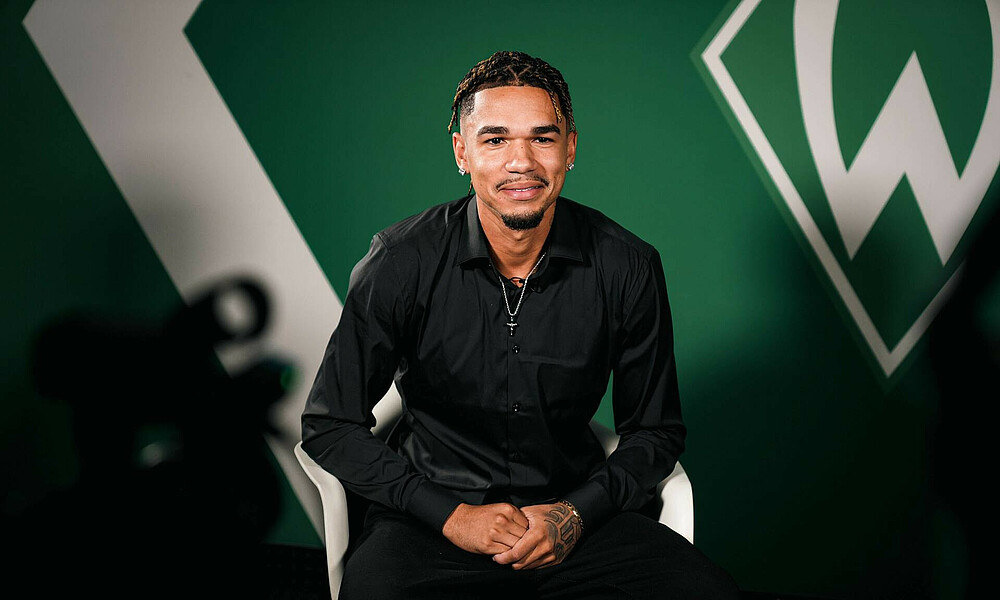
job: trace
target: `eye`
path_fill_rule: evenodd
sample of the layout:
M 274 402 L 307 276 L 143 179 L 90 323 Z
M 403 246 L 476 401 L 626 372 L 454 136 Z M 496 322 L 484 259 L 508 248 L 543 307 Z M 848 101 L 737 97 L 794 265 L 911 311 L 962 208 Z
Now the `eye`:
M 503 138 L 496 137 L 494 138 L 490 138 L 484 141 L 485 144 L 492 145 L 498 145 L 502 143 L 503 142 Z
M 547 137 L 538 137 L 534 140 L 539 143 L 552 143 L 555 141 L 551 138 Z

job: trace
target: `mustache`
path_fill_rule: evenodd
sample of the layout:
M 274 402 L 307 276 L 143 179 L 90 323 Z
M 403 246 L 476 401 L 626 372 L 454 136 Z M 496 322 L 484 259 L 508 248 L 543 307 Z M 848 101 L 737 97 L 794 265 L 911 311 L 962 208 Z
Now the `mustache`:
M 550 181 L 546 177 L 536 175 L 535 176 L 512 178 L 501 181 L 495 185 L 495 190 L 498 191 L 504 186 L 515 183 L 532 181 L 540 183 L 547 187 L 550 185 Z

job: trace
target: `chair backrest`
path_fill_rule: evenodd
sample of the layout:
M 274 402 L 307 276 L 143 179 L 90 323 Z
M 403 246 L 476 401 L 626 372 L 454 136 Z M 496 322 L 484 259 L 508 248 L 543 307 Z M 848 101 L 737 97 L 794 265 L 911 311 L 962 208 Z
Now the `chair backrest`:
M 345 490 L 339 480 L 314 461 L 303 449 L 300 441 L 294 446 L 294 453 L 298 462 L 319 491 L 323 509 L 323 529 L 319 533 L 323 539 L 326 550 L 328 574 L 332 600 L 337 600 L 344 569 L 344 565 L 349 539 L 348 503 Z

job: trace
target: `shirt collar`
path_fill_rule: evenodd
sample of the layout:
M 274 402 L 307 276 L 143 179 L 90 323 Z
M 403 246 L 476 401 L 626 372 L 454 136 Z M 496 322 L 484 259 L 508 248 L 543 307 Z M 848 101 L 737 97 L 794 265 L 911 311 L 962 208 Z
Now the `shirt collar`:
M 480 224 L 478 214 L 478 207 L 475 195 L 471 195 L 468 200 L 466 206 L 466 218 L 461 237 L 461 247 L 456 260 L 456 264 L 462 264 L 477 259 L 489 259 L 488 242 Z
M 548 257 L 559 258 L 583 262 L 579 228 L 569 205 L 570 201 L 561 197 L 557 201 L 553 223 L 548 240 Z M 466 218 L 461 237 L 462 241 L 461 248 L 456 259 L 456 264 L 463 264 L 476 259 L 489 259 L 489 244 L 478 217 L 478 204 L 474 195 L 469 198 L 466 207 Z

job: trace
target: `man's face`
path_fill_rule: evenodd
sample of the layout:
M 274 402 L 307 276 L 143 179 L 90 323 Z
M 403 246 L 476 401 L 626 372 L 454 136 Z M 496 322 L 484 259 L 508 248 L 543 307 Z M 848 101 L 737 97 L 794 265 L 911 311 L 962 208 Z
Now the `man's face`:
M 461 133 L 453 133 L 453 147 L 458 165 L 470 173 L 473 187 L 480 201 L 509 228 L 519 230 L 536 227 L 546 211 L 552 207 L 563 186 L 568 165 L 574 161 L 576 149 L 576 132 L 567 133 L 565 118 L 558 123 L 551 99 L 544 89 L 525 86 L 508 86 L 481 90 L 475 94 L 473 112 L 461 118 Z

